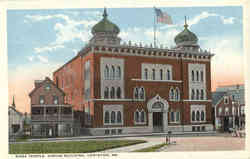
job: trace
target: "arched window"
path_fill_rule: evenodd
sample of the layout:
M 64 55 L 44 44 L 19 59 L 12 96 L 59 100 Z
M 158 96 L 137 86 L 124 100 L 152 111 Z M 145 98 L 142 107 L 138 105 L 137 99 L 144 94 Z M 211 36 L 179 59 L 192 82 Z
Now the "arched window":
M 117 113 L 117 123 L 121 123 L 122 122 L 121 117 L 121 112 L 119 110 Z
M 195 92 L 193 88 L 191 94 L 191 99 L 194 100 L 195 96 Z
M 201 112 L 201 121 L 204 121 L 205 119 L 205 114 L 203 110 Z
M 46 96 L 43 95 L 39 96 L 39 102 L 40 104 L 44 104 L 45 102 L 45 97 Z
M 113 87 L 112 86 L 110 94 L 110 98 L 115 98 L 115 88 Z
M 195 121 L 195 111 L 192 111 L 192 121 Z
M 197 88 L 196 93 L 196 99 L 199 100 L 199 90 Z
M 106 65 L 104 72 L 104 77 L 105 79 L 109 79 L 109 67 Z
M 222 116 L 222 108 L 220 107 L 218 111 L 220 112 L 218 112 L 220 117 L 221 114 Z
M 105 99 L 109 98 L 109 89 L 110 88 L 106 87 L 104 93 L 104 98 L 107 98 Z
M 121 78 L 121 69 L 119 65 L 116 70 L 116 79 L 120 80 Z
M 225 115 L 229 115 L 229 108 L 227 107 L 225 107 Z
M 192 81 L 194 81 L 194 75 L 195 77 L 194 72 L 194 71 L 192 69 Z
M 202 101 L 204 98 L 204 91 L 205 90 L 201 89 L 201 93 L 200 98 Z
M 196 80 L 199 81 L 199 71 L 196 71 Z
M 109 114 L 109 112 L 107 110 L 105 113 L 105 118 L 104 116 L 105 120 L 105 123 L 109 123 L 109 117 L 110 119 Z
M 160 80 L 163 80 L 163 71 L 164 70 L 160 69 Z
M 134 98 L 137 99 L 139 98 L 139 91 L 137 87 L 134 89 Z
M 198 110 L 196 113 L 196 121 L 200 121 L 200 112 Z
M 144 110 L 142 110 L 141 114 L 140 118 L 141 116 L 141 122 L 144 122 L 145 120 L 145 114 Z
M 118 99 L 122 98 L 121 97 L 121 89 L 122 88 L 118 87 L 116 93 Z
M 135 121 L 138 122 L 139 122 L 139 114 L 138 109 L 135 113 Z
M 112 111 L 111 114 L 111 123 L 115 123 L 115 120 L 116 116 L 114 111 Z
M 167 73 L 167 80 L 170 80 L 171 79 L 170 74 L 170 70 L 168 68 Z
M 169 99 L 172 100 L 174 99 L 175 93 L 173 88 L 171 88 L 169 94 Z
M 175 91 L 175 97 L 176 101 L 179 101 L 180 99 L 180 92 L 178 86 Z
M 152 79 L 155 80 L 155 69 L 152 69 Z
M 203 70 L 202 72 L 201 70 L 201 82 L 205 81 L 204 80 Z
M 144 70 L 144 78 L 147 79 L 148 79 L 148 69 L 146 67 Z
M 144 89 L 145 88 L 141 88 L 140 91 L 140 99 L 144 99 L 144 94 L 145 96 Z
M 113 79 L 114 81 L 115 77 L 115 68 L 112 64 L 111 71 L 111 75 L 110 79 Z

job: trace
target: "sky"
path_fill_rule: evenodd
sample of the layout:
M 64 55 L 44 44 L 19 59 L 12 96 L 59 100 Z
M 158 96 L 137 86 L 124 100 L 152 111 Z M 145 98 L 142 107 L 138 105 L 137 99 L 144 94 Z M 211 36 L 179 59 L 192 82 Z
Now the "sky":
M 102 19 L 103 8 L 98 8 L 94 9 L 80 9 L 20 10 L 7 10 L 7 33 L 9 96 L 9 103 L 10 105 L 14 94 L 17 109 L 23 112 L 30 112 L 30 101 L 28 95 L 34 87 L 34 80 L 44 79 L 47 75 L 52 78 L 52 73 L 58 68 L 76 55 L 77 52 L 81 50 L 92 36 L 91 29 L 96 23 Z M 174 25 L 157 24 L 157 44 L 169 47 L 175 46 L 174 37 L 183 30 L 184 20 L 184 16 L 187 16 L 187 21 L 190 30 L 196 34 L 199 40 L 198 43 L 203 50 L 209 50 L 216 55 L 212 59 L 211 66 L 212 86 L 213 91 L 219 85 L 240 84 L 244 83 L 243 74 L 243 48 L 242 7 L 234 6 L 228 7 L 171 7 L 165 8 L 159 7 L 163 12 L 167 12 L 172 18 Z M 108 19 L 119 26 L 121 31 L 118 36 L 122 39 L 122 43 L 130 40 L 133 43 L 140 43 L 150 45 L 153 41 L 153 36 L 154 12 L 153 8 L 107 8 Z

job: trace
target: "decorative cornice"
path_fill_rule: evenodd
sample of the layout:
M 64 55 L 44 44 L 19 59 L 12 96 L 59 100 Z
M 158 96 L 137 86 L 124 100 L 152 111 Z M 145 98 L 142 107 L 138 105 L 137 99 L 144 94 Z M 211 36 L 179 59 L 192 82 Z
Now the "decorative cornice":
M 123 44 L 125 45 L 103 45 L 89 44 L 85 46 L 88 47 L 90 47 L 92 52 L 99 53 L 107 53 L 107 52 L 119 54 L 130 54 L 134 56 L 142 56 L 161 57 L 170 57 L 186 59 L 200 59 L 198 60 L 207 59 L 211 59 L 209 58 L 215 55 L 206 50 L 204 51 L 200 49 L 201 50 L 185 49 L 181 49 L 175 48 L 171 49 L 165 48 L 156 48 L 144 46 L 144 47 L 140 45 L 141 46 L 136 45 L 132 46 L 131 44 L 129 45 Z

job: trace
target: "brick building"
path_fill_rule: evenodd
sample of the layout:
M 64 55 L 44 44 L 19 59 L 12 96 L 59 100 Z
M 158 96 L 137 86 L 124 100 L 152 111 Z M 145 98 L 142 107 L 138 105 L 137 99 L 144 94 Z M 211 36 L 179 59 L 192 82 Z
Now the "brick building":
M 66 93 L 66 101 L 74 106 L 74 110 L 85 116 L 79 115 L 82 129 L 91 134 L 98 135 L 108 134 L 165 132 L 170 131 L 176 132 L 203 131 L 213 131 L 212 122 L 211 83 L 210 64 L 212 55 L 210 52 L 201 50 L 198 44 L 198 39 L 195 34 L 190 31 L 187 24 L 184 25 L 184 30 L 175 37 L 176 47 L 171 49 L 160 47 L 155 47 L 139 44 L 121 44 L 121 40 L 118 36 L 120 31 L 119 27 L 108 20 L 106 9 L 104 8 L 103 19 L 93 27 L 91 31 L 93 35 L 88 44 L 73 58 L 53 73 L 54 82 Z
M 59 88 L 46 76 L 45 80 L 35 80 L 35 87 L 29 95 L 31 100 L 31 122 L 32 128 L 31 135 L 34 136 L 73 136 L 73 131 L 74 125 L 73 110 L 71 105 L 64 102 L 65 93 Z
M 215 110 L 215 115 L 214 113 L 215 119 L 215 124 L 217 129 L 220 130 L 225 131 L 229 131 L 230 128 L 243 128 L 245 125 L 245 113 L 244 108 L 245 110 L 244 90 L 244 86 L 242 85 L 232 85 L 230 86 L 218 87 L 215 93 L 214 91 L 212 96 L 213 102 L 213 106 Z

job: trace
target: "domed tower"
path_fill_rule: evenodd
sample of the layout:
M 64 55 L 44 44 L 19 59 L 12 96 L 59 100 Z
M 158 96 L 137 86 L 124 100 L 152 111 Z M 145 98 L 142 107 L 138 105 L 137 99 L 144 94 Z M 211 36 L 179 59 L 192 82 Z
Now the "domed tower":
M 105 44 L 113 45 L 119 45 L 121 40 L 118 36 L 118 35 L 120 31 L 119 27 L 115 24 L 108 20 L 107 15 L 108 17 L 107 13 L 106 8 L 104 8 L 103 19 L 95 25 L 93 27 L 91 31 L 91 32 L 93 36 L 91 40 L 90 39 L 90 43 L 95 44 L 107 45 Z
M 197 50 L 199 49 L 199 45 L 197 44 L 198 40 L 197 36 L 192 32 L 188 29 L 188 26 L 186 22 L 186 18 L 185 16 L 185 21 L 184 30 L 175 37 L 175 39 L 174 39 L 177 46 L 176 48 L 181 49 L 190 49 Z

